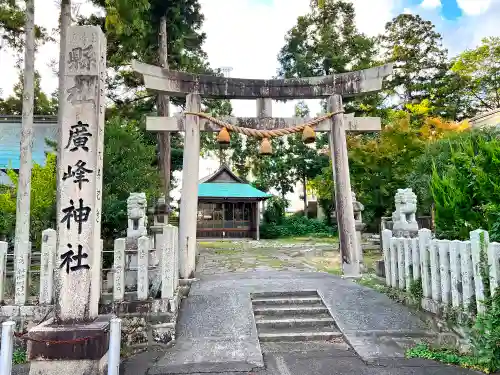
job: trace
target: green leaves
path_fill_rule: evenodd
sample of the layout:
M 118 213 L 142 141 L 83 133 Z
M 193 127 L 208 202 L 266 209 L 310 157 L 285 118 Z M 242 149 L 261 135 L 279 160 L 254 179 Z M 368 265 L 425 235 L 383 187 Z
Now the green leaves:
M 500 37 L 491 37 L 483 39 L 482 44 L 475 49 L 465 51 L 453 60 L 452 71 L 458 75 L 464 83 L 465 89 L 462 94 L 471 101 L 474 102 L 477 109 L 490 110 L 500 107 Z
M 30 220 L 31 218 L 30 235 L 30 239 L 36 247 L 40 246 L 42 231 L 48 228 L 55 228 L 56 202 L 56 158 L 54 154 L 50 153 L 46 156 L 45 166 L 41 166 L 35 163 L 32 168 L 31 187 Z M 0 186 L 0 211 L 2 214 L 0 220 L 0 235 L 4 235 L 13 240 L 14 235 L 18 176 L 16 172 L 8 169 L 7 174 L 12 182 L 13 186 Z
M 297 24 L 286 34 L 285 43 L 278 56 L 280 67 L 279 75 L 286 77 L 303 77 L 327 75 L 365 68 L 371 66 L 376 53 L 374 41 L 358 31 L 355 24 L 354 6 L 350 2 L 339 0 L 325 0 L 316 5 L 312 3 L 310 13 L 297 18 Z
M 39 73 L 35 71 L 34 92 L 34 115 L 57 115 L 57 98 L 55 95 L 52 97 L 48 97 L 41 89 L 41 78 Z M 19 82 L 15 84 L 13 91 L 14 91 L 13 95 L 5 99 L 0 98 L 0 113 L 12 115 L 22 115 L 23 89 L 23 75 L 19 74 Z
M 426 98 L 431 98 L 440 77 L 447 69 L 447 51 L 443 48 L 441 35 L 435 31 L 435 27 L 431 22 L 423 20 L 420 16 L 411 14 L 401 14 L 386 25 L 385 32 L 379 39 L 385 61 L 395 63 L 393 77 L 385 82 L 385 88 L 389 93 L 398 95 L 403 106 L 415 100 L 421 101 Z
M 24 2 L 18 2 L 14 0 L 0 0 L 0 29 L 2 32 L 1 38 L 5 40 L 8 46 L 15 50 L 17 53 L 21 53 L 23 50 L 25 42 L 25 35 L 24 31 L 25 25 L 25 15 L 26 11 L 19 5 Z M 39 26 L 35 26 L 35 37 L 40 44 L 51 39 L 50 38 L 46 30 Z
M 482 131 L 475 131 L 470 133 L 464 133 L 449 140 L 442 140 L 449 156 L 447 163 L 433 168 L 432 176 L 430 182 L 430 190 L 435 206 L 437 234 L 446 238 L 461 239 L 468 239 L 470 230 L 481 228 L 489 231 L 492 238 L 499 239 L 500 233 L 496 231 L 498 218 L 497 214 L 500 210 L 500 178 L 498 174 L 500 151 L 500 140 L 491 133 Z
M 152 165 L 156 157 L 155 152 L 155 146 L 147 144 L 137 124 L 132 121 L 127 121 L 116 117 L 107 121 L 105 135 L 103 187 L 103 208 L 102 227 L 103 237 L 108 241 L 125 235 L 127 226 L 126 201 L 131 192 L 145 192 L 150 203 L 159 196 L 160 188 L 160 177 L 157 169 Z

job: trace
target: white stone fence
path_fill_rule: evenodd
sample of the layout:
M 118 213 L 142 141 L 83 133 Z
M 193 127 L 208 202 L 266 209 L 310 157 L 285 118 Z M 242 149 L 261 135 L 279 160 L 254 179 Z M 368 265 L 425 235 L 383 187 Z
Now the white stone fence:
M 417 283 L 421 284 L 422 298 L 422 306 L 425 310 L 436 313 L 450 307 L 467 312 L 470 311 L 471 304 L 476 304 L 478 313 L 484 311 L 485 288 L 481 275 L 488 275 L 491 294 L 500 286 L 500 244 L 495 242 L 489 242 L 489 233 L 480 229 L 470 232 L 470 240 L 466 241 L 433 239 L 430 230 L 426 229 L 419 230 L 417 238 L 398 238 L 392 236 L 392 231 L 386 229 L 382 233 L 382 240 L 385 266 L 386 284 L 394 288 L 408 291 Z
M 147 236 L 143 236 L 138 239 L 137 262 L 137 266 L 126 268 L 126 238 L 116 239 L 114 243 L 113 258 L 113 267 L 110 271 L 112 278 L 111 286 L 113 302 L 120 302 L 126 299 L 126 273 L 137 271 L 136 286 L 136 300 L 144 301 L 150 298 L 156 298 L 157 286 L 161 295 L 161 299 L 172 299 L 174 296 L 179 285 L 179 267 L 178 228 L 170 225 L 163 226 L 163 233 L 159 233 L 155 235 L 155 248 L 151 247 L 152 238 Z
M 114 249 L 102 251 L 102 255 L 112 253 L 112 269 L 103 269 L 103 258 L 99 262 L 93 261 L 92 265 L 100 265 L 99 269 L 91 265 L 92 277 L 92 282 L 100 286 L 101 303 L 117 303 L 127 300 L 137 300 L 142 301 L 154 299 L 160 293 L 162 299 L 174 299 L 179 283 L 179 267 L 178 228 L 170 225 L 164 225 L 163 231 L 152 236 L 139 237 L 137 250 L 126 250 L 126 239 L 122 238 L 114 240 Z M 54 278 L 59 264 L 56 253 L 56 230 L 48 229 L 43 232 L 43 239 L 40 252 L 32 252 L 19 258 L 17 268 L 14 259 L 14 254 L 8 251 L 8 243 L 0 240 L 0 305 L 0 317 L 33 316 L 43 315 L 51 310 L 55 297 L 55 282 Z M 126 260 L 132 251 L 137 259 L 137 265 L 133 267 L 126 265 Z M 133 280 L 135 285 L 126 285 L 126 276 L 131 273 L 135 274 Z

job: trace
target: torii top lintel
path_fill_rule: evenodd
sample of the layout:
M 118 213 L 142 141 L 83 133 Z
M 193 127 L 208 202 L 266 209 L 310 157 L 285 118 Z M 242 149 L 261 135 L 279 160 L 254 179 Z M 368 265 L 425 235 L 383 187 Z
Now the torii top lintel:
M 248 79 L 221 77 L 209 75 L 199 75 L 175 71 L 170 71 L 157 66 L 142 63 L 135 60 L 131 63 L 133 70 L 142 75 L 147 89 L 164 93 L 173 97 L 183 97 L 190 93 L 199 93 L 202 97 L 224 99 L 252 99 L 261 98 L 284 99 L 311 99 L 324 98 L 334 94 L 339 94 L 346 98 L 362 94 L 381 90 L 383 79 L 392 73 L 393 65 L 388 64 L 363 70 L 321 77 L 264 80 L 258 79 Z

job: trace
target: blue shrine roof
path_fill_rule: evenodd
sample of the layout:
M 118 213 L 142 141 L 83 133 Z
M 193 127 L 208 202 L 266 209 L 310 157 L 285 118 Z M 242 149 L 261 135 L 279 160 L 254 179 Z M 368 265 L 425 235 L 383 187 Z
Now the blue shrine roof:
M 19 169 L 20 163 L 20 149 L 21 127 L 21 116 L 4 116 L 0 115 L 0 169 Z M 33 128 L 33 143 L 32 154 L 33 162 L 43 166 L 45 163 L 45 153 L 53 150 L 45 142 L 46 138 L 55 141 L 57 140 L 57 119 L 54 115 L 45 117 L 35 116 Z

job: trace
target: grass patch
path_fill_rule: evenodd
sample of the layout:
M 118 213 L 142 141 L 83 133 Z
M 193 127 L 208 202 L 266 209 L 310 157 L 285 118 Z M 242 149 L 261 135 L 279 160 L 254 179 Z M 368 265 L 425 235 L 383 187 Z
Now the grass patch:
M 198 241 L 198 246 L 208 249 L 236 249 L 242 247 L 232 242 L 224 241 L 200 241 L 199 243 Z
M 460 354 L 457 350 L 446 348 L 434 348 L 427 344 L 419 344 L 414 347 L 406 351 L 406 358 L 422 358 L 459 366 L 465 368 L 481 371 L 488 374 L 497 369 L 484 368 L 477 359 L 471 356 Z
M 290 237 L 277 239 L 276 242 L 281 243 L 293 244 L 298 243 L 325 243 L 338 244 L 338 239 L 339 238 L 331 236 L 333 237 Z
M 377 251 L 369 251 L 363 253 L 363 261 L 365 265 L 367 268 L 367 272 L 371 273 L 375 273 L 376 269 L 376 262 L 382 258 L 382 253 Z
M 215 249 L 214 252 L 215 254 L 222 255 L 235 255 L 241 253 L 241 251 L 240 250 L 232 249 Z
M 359 284 L 373 289 L 379 292 L 385 293 L 387 289 L 385 283 L 385 281 L 380 279 L 376 276 L 372 274 L 364 274 L 361 279 L 355 280 L 358 284 Z
M 269 259 L 265 261 L 265 265 L 269 266 L 273 268 L 282 268 L 284 264 L 281 260 L 277 259 L 269 258 Z
M 340 276 L 342 275 L 342 271 L 341 268 L 325 268 L 324 271 L 330 274 Z
M 27 354 L 25 350 L 21 348 L 18 348 L 14 350 L 12 356 L 12 361 L 14 365 L 17 365 L 27 363 Z

